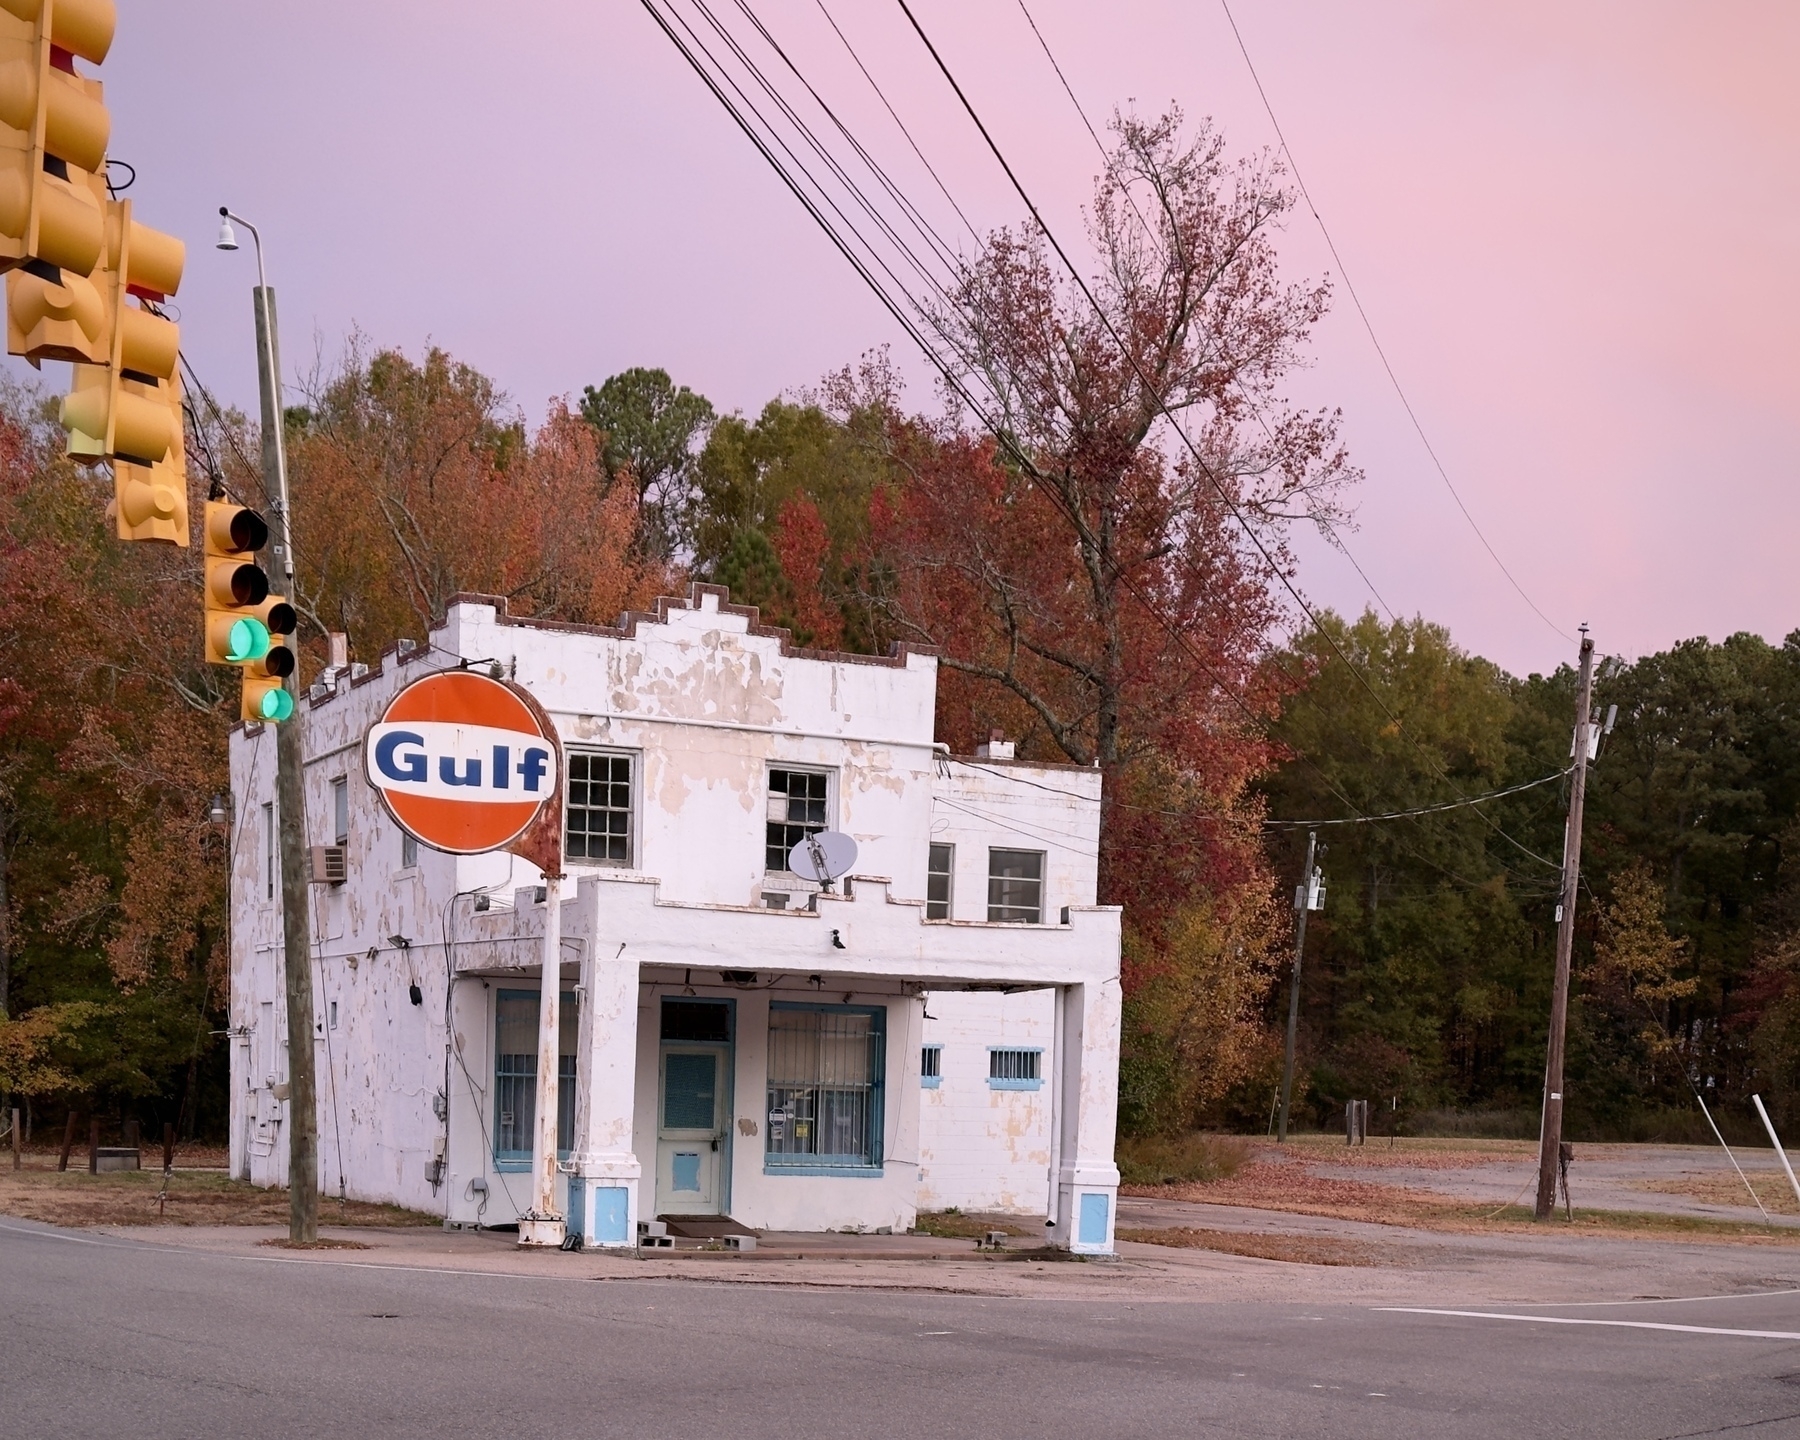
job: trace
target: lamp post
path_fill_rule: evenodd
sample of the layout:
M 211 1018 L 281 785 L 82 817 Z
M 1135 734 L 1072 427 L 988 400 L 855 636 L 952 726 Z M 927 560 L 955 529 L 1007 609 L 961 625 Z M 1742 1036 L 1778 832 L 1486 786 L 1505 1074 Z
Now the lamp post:
M 291 719 L 276 726 L 277 780 L 285 990 L 287 1003 L 290 1242 L 311 1244 L 318 1236 L 318 1162 L 314 1030 L 304 785 L 303 713 L 298 704 L 300 676 L 298 665 L 284 682 L 296 701 Z M 258 268 L 258 285 L 253 292 L 261 405 L 262 463 L 263 484 L 276 524 L 272 527 L 273 557 L 290 604 L 294 595 L 294 569 L 274 295 L 267 283 L 259 230 L 221 205 L 217 249 L 231 251 L 239 248 L 233 222 L 252 233 Z

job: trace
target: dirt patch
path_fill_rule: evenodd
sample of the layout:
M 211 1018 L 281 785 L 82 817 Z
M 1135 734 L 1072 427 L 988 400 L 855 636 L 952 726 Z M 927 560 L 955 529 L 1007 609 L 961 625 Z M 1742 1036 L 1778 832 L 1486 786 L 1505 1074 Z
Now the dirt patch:
M 1403 1185 L 1319 1176 L 1303 1158 L 1292 1156 L 1260 1158 L 1230 1178 L 1207 1184 L 1121 1186 L 1121 1194 L 1301 1214 L 1368 1223 L 1458 1233 L 1490 1233 L 1508 1230 L 1541 1234 L 1553 1227 L 1640 1237 L 1691 1240 L 1748 1240 L 1777 1245 L 1800 1245 L 1800 1231 L 1714 1217 L 1649 1212 L 1575 1208 L 1573 1221 L 1535 1222 L 1529 1207 L 1516 1201 L 1501 1206 L 1463 1200 Z
M 57 1172 L 53 1156 L 46 1166 L 21 1169 L 0 1168 L 0 1213 L 60 1226 L 143 1225 L 287 1225 L 289 1198 L 286 1189 L 261 1189 L 214 1171 L 175 1171 L 165 1192 L 161 1169 L 92 1175 L 82 1171 Z M 416 1226 L 441 1224 L 441 1218 L 390 1206 L 321 1198 L 320 1217 L 325 1223 L 365 1226 Z
M 1372 1138 L 1363 1146 L 1346 1146 L 1340 1137 L 1312 1135 L 1292 1137 L 1286 1146 L 1260 1145 L 1256 1158 L 1267 1161 L 1279 1157 L 1340 1167 L 1391 1169 L 1456 1170 L 1536 1156 L 1536 1143 L 1526 1141 L 1404 1138 L 1394 1141 Z
M 296 1250 L 369 1250 L 376 1247 L 363 1242 L 329 1238 L 320 1238 L 310 1242 L 298 1242 L 282 1238 L 273 1238 L 257 1241 L 258 1246 Z
M 1734 1172 L 1720 1174 L 1690 1175 L 1630 1182 L 1631 1188 L 1656 1193 L 1681 1195 L 1705 1203 L 1740 1207 L 1753 1204 L 1743 1182 Z M 1769 1213 L 1791 1216 L 1800 1215 L 1800 1205 L 1783 1173 L 1747 1172 L 1747 1177 L 1757 1196 Z
M 1119 1229 L 1116 1233 L 1119 1240 L 1170 1247 L 1199 1249 L 1268 1260 L 1310 1265 L 1371 1267 L 1383 1263 L 1377 1246 L 1325 1237 L 1256 1234 L 1187 1227 L 1151 1229 Z
M 1031 1228 L 1016 1215 L 978 1212 L 963 1212 L 957 1208 L 936 1212 L 922 1211 L 917 1213 L 912 1234 L 941 1238 L 983 1239 L 989 1231 L 998 1231 L 1013 1237 L 1042 1236 L 1043 1226 Z

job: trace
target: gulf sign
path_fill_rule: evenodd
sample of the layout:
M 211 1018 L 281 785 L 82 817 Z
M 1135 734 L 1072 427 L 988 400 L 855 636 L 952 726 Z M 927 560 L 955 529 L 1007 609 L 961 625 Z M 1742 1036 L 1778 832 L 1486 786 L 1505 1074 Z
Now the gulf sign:
M 401 828 L 429 847 L 454 854 L 475 854 L 506 848 L 530 826 L 543 805 L 559 797 L 559 745 L 531 708 L 507 684 L 470 671 L 452 670 L 429 675 L 397 692 L 364 740 L 365 775 Z

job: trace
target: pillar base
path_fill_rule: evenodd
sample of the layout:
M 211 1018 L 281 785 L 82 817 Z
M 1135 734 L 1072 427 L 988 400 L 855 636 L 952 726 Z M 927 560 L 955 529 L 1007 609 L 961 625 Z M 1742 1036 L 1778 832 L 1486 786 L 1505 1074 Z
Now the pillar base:
M 560 1249 L 567 1234 L 564 1218 L 557 1216 L 541 1216 L 527 1213 L 519 1219 L 519 1235 L 518 1244 L 520 1248 L 541 1248 Z

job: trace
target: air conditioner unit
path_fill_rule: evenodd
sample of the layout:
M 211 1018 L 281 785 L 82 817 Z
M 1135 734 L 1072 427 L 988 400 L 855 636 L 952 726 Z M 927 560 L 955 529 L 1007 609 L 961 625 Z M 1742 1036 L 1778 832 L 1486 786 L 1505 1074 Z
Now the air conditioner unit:
M 340 845 L 327 846 L 314 846 L 309 849 L 311 883 L 338 885 L 344 884 L 347 878 L 346 849 Z

